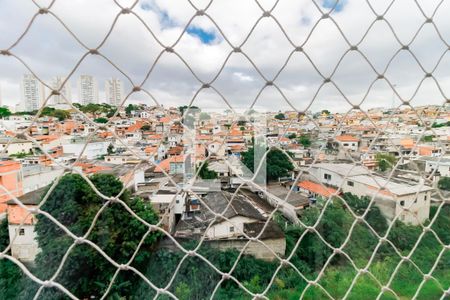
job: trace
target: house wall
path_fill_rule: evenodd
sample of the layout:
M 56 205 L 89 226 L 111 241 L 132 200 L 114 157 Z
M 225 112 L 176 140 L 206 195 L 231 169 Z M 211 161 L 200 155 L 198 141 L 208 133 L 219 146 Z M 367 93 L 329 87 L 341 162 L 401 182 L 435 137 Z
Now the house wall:
M 21 164 L 17 162 L 18 163 L 13 163 L 5 165 L 0 165 L 0 184 L 2 187 L 0 190 L 0 214 L 5 212 L 7 207 L 6 202 L 12 198 L 8 193 L 8 192 L 13 195 L 17 197 L 23 195 L 23 181 L 21 169 Z M 7 191 L 3 190 L 6 189 Z
M 256 220 L 241 216 L 237 216 L 230 219 L 230 221 L 225 221 L 216 224 L 210 227 L 206 233 L 206 237 L 213 239 L 242 235 L 244 223 L 250 223 Z M 234 227 L 234 231 L 230 230 L 230 227 Z
M 23 193 L 25 194 L 46 186 L 50 184 L 59 176 L 65 171 L 60 168 L 50 169 L 43 169 L 42 171 L 34 173 L 28 176 L 24 176 L 23 181 Z
M 11 245 L 11 252 L 12 256 L 24 262 L 34 262 L 35 257 L 40 252 L 36 239 L 37 235 L 34 231 L 34 225 L 23 225 L 22 227 L 24 235 L 19 235 L 19 225 L 14 224 L 10 224 L 8 227 L 9 234 Z
M 107 154 L 107 149 L 109 145 L 109 142 L 93 142 L 87 144 L 86 149 L 83 150 L 83 149 L 85 145 L 84 143 L 76 143 L 64 144 L 63 147 L 63 152 L 66 154 L 73 154 L 77 156 L 82 152 L 83 151 L 82 156 L 87 158 L 88 159 L 93 159 L 99 156 Z
M 25 142 L 16 143 L 12 143 L 8 145 L 7 147 L 7 144 L 1 144 L 0 147 L 0 151 L 5 151 L 5 153 L 10 154 L 26 153 L 30 153 L 33 147 L 33 143 L 29 141 L 23 141 Z M 6 147 L 6 150 L 3 149 L 5 149 Z
M 444 176 L 449 177 L 450 175 L 450 163 L 446 163 L 440 162 L 438 165 L 438 162 L 432 161 L 427 161 L 425 165 L 425 172 L 431 172 L 432 170 L 436 170 L 440 172 L 441 176 Z

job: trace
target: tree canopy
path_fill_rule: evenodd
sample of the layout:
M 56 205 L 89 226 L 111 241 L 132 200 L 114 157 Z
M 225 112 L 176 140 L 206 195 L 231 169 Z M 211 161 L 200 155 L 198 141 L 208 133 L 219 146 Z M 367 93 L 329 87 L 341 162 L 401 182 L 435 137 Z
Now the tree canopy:
M 267 180 L 275 180 L 281 177 L 285 177 L 290 175 L 290 172 L 295 168 L 285 153 L 278 149 L 271 149 L 268 153 L 266 157 L 266 174 Z M 246 152 L 242 152 L 242 163 L 254 173 L 254 160 L 255 150 L 253 146 Z
M 11 111 L 6 107 L 0 107 L 0 118 L 4 118 L 9 116 L 11 115 Z
M 158 233 L 149 233 L 138 250 L 139 242 L 150 229 L 134 217 L 119 203 L 109 203 L 105 210 L 101 213 L 88 237 L 93 242 L 97 245 L 110 257 L 118 263 L 125 264 L 130 260 L 134 252 L 138 251 L 131 265 L 137 268 L 143 268 L 158 237 Z M 84 235 L 90 227 L 97 212 L 105 204 L 105 200 L 98 196 L 85 180 L 77 174 L 67 174 L 62 178 L 45 203 L 42 208 L 53 216 L 73 233 L 79 236 Z M 80 298 L 99 297 L 107 288 L 116 269 L 103 256 L 90 246 L 82 243 L 75 246 L 69 253 L 67 260 L 58 277 L 58 281 Z M 73 241 L 64 231 L 47 218 L 39 214 L 36 226 L 37 239 L 41 250 L 36 259 L 36 268 L 39 277 L 47 279 L 51 277 L 58 267 L 63 256 L 68 250 Z M 96 174 L 90 178 L 95 187 L 107 197 L 118 195 L 124 186 L 114 175 L 104 174 Z M 138 216 L 150 223 L 156 223 L 158 218 L 150 205 L 146 205 L 141 198 L 132 198 L 126 189 L 120 197 Z M 112 289 L 112 295 L 127 295 L 131 294 L 138 276 L 129 271 L 121 271 L 117 277 Z M 45 289 L 43 298 L 57 298 L 61 296 L 58 291 Z M 29 293 L 36 292 L 30 287 Z

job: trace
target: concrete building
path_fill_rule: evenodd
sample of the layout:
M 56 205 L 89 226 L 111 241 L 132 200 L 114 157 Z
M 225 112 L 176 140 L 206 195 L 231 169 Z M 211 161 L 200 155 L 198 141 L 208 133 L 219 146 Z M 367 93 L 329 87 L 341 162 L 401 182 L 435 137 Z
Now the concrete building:
M 54 77 L 52 81 L 51 86 L 54 90 L 58 90 L 60 91 L 60 95 L 54 95 L 52 96 L 50 101 L 51 105 L 57 106 L 60 105 L 67 105 L 66 101 L 71 102 L 72 98 L 70 81 L 63 82 L 66 80 L 64 77 L 56 76 L 58 77 Z
M 400 215 L 399 220 L 406 223 L 416 225 L 424 222 L 429 218 L 431 194 L 432 188 L 420 183 L 404 182 L 396 181 L 392 178 L 388 179 L 372 173 L 363 167 L 350 164 L 340 163 L 320 163 L 312 166 L 309 172 L 313 180 L 327 186 L 339 188 L 341 192 L 349 192 L 359 197 L 366 196 L 371 198 L 375 197 L 375 202 L 383 214 L 388 220 L 392 220 L 396 215 Z
M 23 167 L 22 171 L 23 175 L 23 193 L 25 194 L 36 191 L 49 185 L 59 176 L 65 171 L 62 167 L 47 166 L 41 165 L 28 165 Z
M 4 138 L 0 138 L 0 153 L 11 155 L 24 153 L 22 154 L 28 154 L 32 152 L 33 147 L 33 143 L 30 141 L 23 139 L 15 138 L 11 137 L 8 137 Z
M 114 106 L 119 106 L 123 99 L 123 84 L 121 80 L 114 78 L 110 79 L 108 79 L 105 84 L 106 102 Z
M 78 87 L 78 99 L 82 105 L 86 105 L 90 103 L 98 103 L 98 85 L 96 80 L 93 76 L 87 75 L 81 75 L 79 78 L 77 83 Z
M 23 195 L 23 183 L 22 168 L 20 163 L 15 161 L 0 161 L 0 215 L 5 214 L 7 207 L 7 201 L 13 198 L 12 196 L 18 197 Z
M 265 247 L 261 247 L 259 243 L 251 241 L 243 253 L 252 255 L 260 259 L 271 260 L 275 258 L 272 251 L 280 256 L 284 256 L 286 247 L 285 237 L 283 232 L 275 222 L 269 221 L 266 227 L 264 228 L 265 223 L 267 219 L 247 198 L 242 195 L 235 196 L 231 202 L 232 195 L 227 192 L 208 192 L 202 199 L 209 209 L 202 204 L 197 204 L 199 207 L 197 211 L 182 219 L 176 226 L 174 236 L 178 238 L 185 239 L 200 238 L 205 236 L 205 243 L 213 247 L 223 250 L 233 248 L 238 250 L 242 250 L 249 240 L 247 237 L 259 237 L 271 251 Z M 215 215 L 210 210 L 222 214 L 225 219 L 221 219 L 215 220 Z
M 27 210 L 20 206 L 14 201 L 10 200 L 8 203 L 8 231 L 10 240 L 12 256 L 25 263 L 33 263 L 37 255 L 40 251 L 37 240 L 37 235 L 34 229 L 37 219 L 35 215 L 29 214 Z M 43 188 L 39 190 L 22 196 L 19 199 L 26 208 L 36 208 L 46 188 Z
M 45 98 L 45 93 L 44 88 L 41 82 L 39 82 L 37 78 L 30 74 L 24 74 L 21 84 L 22 110 L 27 111 L 31 111 L 39 109 Z

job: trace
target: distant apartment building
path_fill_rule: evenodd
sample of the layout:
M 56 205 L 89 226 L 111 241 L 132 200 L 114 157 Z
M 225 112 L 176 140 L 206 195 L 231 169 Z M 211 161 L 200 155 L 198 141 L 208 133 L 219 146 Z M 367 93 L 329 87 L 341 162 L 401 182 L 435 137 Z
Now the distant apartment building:
M 86 105 L 90 103 L 98 103 L 98 85 L 96 80 L 93 76 L 87 75 L 81 75 L 78 80 L 78 96 L 79 100 L 82 105 Z
M 44 88 L 41 82 L 37 78 L 30 74 L 24 74 L 21 84 L 22 110 L 27 111 L 31 111 L 39 109 L 45 97 L 45 93 Z
M 54 105 L 64 105 L 68 103 L 65 101 L 71 102 L 71 90 L 70 81 L 64 81 L 67 80 L 63 77 L 58 76 L 53 78 L 51 85 L 52 89 L 60 91 L 60 95 L 56 95 L 52 96 L 51 100 L 51 104 Z
M 106 101 L 110 104 L 116 106 L 120 105 L 120 104 L 123 99 L 123 85 L 122 81 L 118 79 L 112 78 L 113 79 L 108 79 L 105 84 Z
M 23 183 L 22 168 L 20 163 L 15 161 L 0 161 L 0 215 L 6 212 L 7 206 L 7 201 L 13 198 L 11 196 L 18 197 L 23 194 Z

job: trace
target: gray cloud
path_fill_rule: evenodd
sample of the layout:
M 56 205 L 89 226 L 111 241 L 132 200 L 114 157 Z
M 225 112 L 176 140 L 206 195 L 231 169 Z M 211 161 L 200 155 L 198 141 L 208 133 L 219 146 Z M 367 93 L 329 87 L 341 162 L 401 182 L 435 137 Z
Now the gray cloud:
M 303 47 L 305 53 L 294 53 L 282 72 L 275 81 L 284 94 L 298 110 L 305 109 L 316 94 L 313 109 L 329 108 L 344 111 L 351 108 L 335 87 L 328 83 L 318 92 L 323 80 L 309 60 L 326 77 L 331 77 L 352 103 L 360 103 L 378 73 L 383 73 L 388 62 L 401 47 L 385 21 L 378 21 L 367 31 L 376 18 L 365 1 L 349 1 L 331 15 L 350 43 L 356 46 L 371 61 L 376 73 L 360 53 L 350 52 L 340 61 L 349 46 L 331 19 L 322 20 L 315 26 L 322 15 L 311 0 L 296 1 L 280 1 L 273 14 L 294 44 Z M 270 18 L 262 18 L 247 41 L 247 36 L 262 12 L 255 1 L 214 1 L 207 11 L 233 46 L 239 46 L 246 40 L 242 48 L 269 81 L 276 75 L 294 48 L 288 41 L 276 22 Z M 38 15 L 29 31 L 12 52 L 22 58 L 43 81 L 49 83 L 52 76 L 66 76 L 86 51 L 51 14 Z M 385 16 L 401 43 L 408 45 L 427 72 L 433 72 L 445 93 L 450 94 L 450 57 L 446 53 L 435 71 L 435 66 L 447 49 L 432 24 L 424 24 L 426 18 L 416 6 L 408 1 L 397 0 Z M 163 49 L 143 25 L 133 14 L 120 16 L 110 36 L 99 50 L 130 77 L 134 84 L 140 84 L 158 55 Z M 111 27 L 120 8 L 112 2 L 105 0 L 92 1 L 84 0 L 64 1 L 58 0 L 51 9 L 89 48 L 98 46 Z M 185 33 L 174 48 L 202 80 L 211 81 L 232 49 L 211 20 L 204 16 L 195 17 L 192 25 L 209 33 L 213 32 L 218 37 L 211 43 L 205 44 L 194 34 Z M 173 54 L 164 53 L 144 86 L 158 101 L 166 106 L 184 104 L 191 100 L 200 85 L 180 59 Z M 140 1 L 134 10 L 164 45 L 174 44 L 195 12 L 187 1 L 177 0 Z M 252 65 L 242 54 L 233 53 L 214 85 L 234 107 L 244 108 L 250 105 L 264 85 L 264 81 Z M 38 9 L 28 1 L 0 1 L 0 49 L 8 48 L 20 35 Z M 386 77 L 404 98 L 411 97 L 425 74 L 410 53 L 402 51 L 393 60 L 386 72 Z M 19 84 L 22 75 L 28 71 L 12 57 L 0 56 L 0 82 L 4 104 L 13 105 L 20 100 Z M 74 73 L 70 82 L 75 95 L 76 78 L 81 74 L 91 74 L 97 78 L 101 89 L 106 78 L 114 76 L 123 79 L 128 93 L 133 88 L 125 77 L 101 57 L 89 55 Z M 398 103 L 389 86 L 383 81 L 378 81 L 372 87 L 363 108 Z M 414 105 L 442 104 L 444 99 L 431 79 L 427 79 L 413 100 Z M 289 109 L 289 105 L 274 87 L 264 89 L 255 106 L 271 110 Z M 444 40 L 450 41 L 450 21 L 445 12 L 450 11 L 450 4 L 445 1 L 433 18 Z M 195 103 L 214 108 L 220 98 L 209 89 L 198 96 Z M 438 2 L 434 1 L 419 1 L 426 15 L 431 16 Z M 142 92 L 131 96 L 129 101 L 153 104 L 152 99 Z M 377 14 L 382 14 L 390 1 L 370 1 Z M 264 9 L 270 9 L 275 1 L 260 1 Z M 209 1 L 193 1 L 200 9 Z M 423 24 L 423 27 L 412 43 L 412 38 Z M 330 1 L 320 8 L 326 11 Z M 131 1 L 121 1 L 127 7 Z

